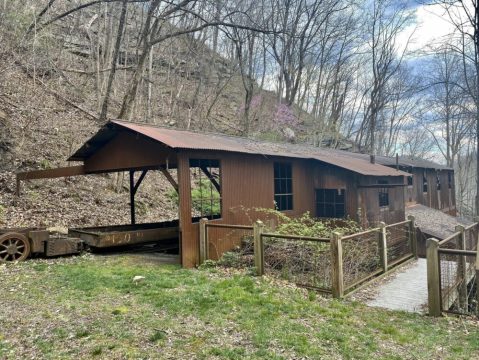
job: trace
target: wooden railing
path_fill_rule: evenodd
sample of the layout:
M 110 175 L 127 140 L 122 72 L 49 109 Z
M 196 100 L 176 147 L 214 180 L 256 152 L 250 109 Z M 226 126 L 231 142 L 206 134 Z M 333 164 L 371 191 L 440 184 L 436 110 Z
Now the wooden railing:
M 330 294 L 334 297 L 339 298 L 404 262 L 417 256 L 416 230 L 413 216 L 406 221 L 389 225 L 381 223 L 379 227 L 362 232 L 345 236 L 336 232 L 327 238 L 271 233 L 266 232 L 264 225 L 261 221 L 255 222 L 253 226 L 216 224 L 203 219 L 200 223 L 200 256 L 201 262 L 209 258 L 208 249 L 211 245 L 208 229 L 213 228 L 229 229 L 229 231 L 246 231 L 253 236 L 252 252 L 254 256 L 254 264 L 257 275 L 261 276 L 267 273 L 277 274 L 299 285 Z
M 428 306 L 429 314 L 433 316 L 439 316 L 444 312 L 469 315 L 479 315 L 479 307 L 478 278 L 479 264 L 477 253 L 479 242 L 479 222 L 466 227 L 458 225 L 453 234 L 441 241 L 431 238 L 427 240 L 427 271 L 428 293 Z

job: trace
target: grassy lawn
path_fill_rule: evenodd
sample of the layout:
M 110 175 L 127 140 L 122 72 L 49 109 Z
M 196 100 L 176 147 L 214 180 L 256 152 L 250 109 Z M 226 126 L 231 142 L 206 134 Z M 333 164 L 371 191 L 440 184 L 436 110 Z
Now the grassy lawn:
M 295 359 L 301 358 L 322 359 L 470 359 L 479 357 L 479 330 L 477 321 L 456 318 L 433 319 L 419 315 L 368 308 L 361 304 L 335 301 L 272 279 L 259 279 L 240 272 L 221 269 L 187 270 L 174 266 L 158 265 L 139 256 L 86 256 L 53 260 L 33 260 L 20 264 L 0 266 L 0 359 L 42 358 L 51 359 L 88 358 L 123 359 Z M 138 275 L 145 276 L 144 280 L 136 284 L 131 280 Z

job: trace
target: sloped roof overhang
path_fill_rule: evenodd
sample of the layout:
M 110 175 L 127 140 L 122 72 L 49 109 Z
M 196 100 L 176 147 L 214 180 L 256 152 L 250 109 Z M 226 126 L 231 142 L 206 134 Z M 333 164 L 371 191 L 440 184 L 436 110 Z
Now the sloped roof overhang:
M 370 163 L 366 158 L 356 156 L 357 154 L 342 150 L 326 149 L 303 145 L 268 142 L 220 134 L 204 133 L 167 128 L 116 120 L 112 120 L 104 126 L 88 141 L 67 160 L 72 161 L 85 161 L 122 130 L 130 131 L 156 141 L 172 149 L 179 150 L 217 151 L 265 156 L 270 157 L 279 157 L 316 160 L 336 166 L 366 176 L 411 176 L 408 173 L 375 163 Z

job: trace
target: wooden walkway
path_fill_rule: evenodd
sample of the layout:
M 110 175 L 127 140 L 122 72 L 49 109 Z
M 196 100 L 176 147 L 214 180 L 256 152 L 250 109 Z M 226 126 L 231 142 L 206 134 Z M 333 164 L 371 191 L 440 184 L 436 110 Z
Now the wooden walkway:
M 398 269 L 396 273 L 393 273 L 391 278 L 375 287 L 377 295 L 365 303 L 369 306 L 372 306 L 385 308 L 393 310 L 400 310 L 410 312 L 418 312 L 422 313 L 427 311 L 428 292 L 427 289 L 427 272 L 426 259 L 419 259 L 402 269 Z

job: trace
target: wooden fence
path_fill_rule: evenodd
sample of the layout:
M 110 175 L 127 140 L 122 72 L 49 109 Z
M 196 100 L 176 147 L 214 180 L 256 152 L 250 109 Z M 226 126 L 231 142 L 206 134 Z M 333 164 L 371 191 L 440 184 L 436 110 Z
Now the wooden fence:
M 479 239 L 479 222 L 467 227 L 458 225 L 452 235 L 441 241 L 433 238 L 427 240 L 427 265 L 428 299 L 429 314 L 433 316 L 440 316 L 443 312 L 468 315 L 479 315 L 479 294 L 477 290 L 479 286 L 479 258 L 477 254 Z
M 353 290 L 402 263 L 417 256 L 416 228 L 413 217 L 409 217 L 406 221 L 389 225 L 381 223 L 379 227 L 359 233 L 344 236 L 339 233 L 334 233 L 328 238 L 312 237 L 272 233 L 265 232 L 264 224 L 258 220 L 253 226 L 216 224 L 201 219 L 200 226 L 200 256 L 201 262 L 211 258 L 208 250 L 214 243 L 217 248 L 219 237 L 212 238 L 211 229 L 226 229 L 230 234 L 234 234 L 234 241 L 237 245 L 242 242 L 241 237 L 236 232 L 243 232 L 243 236 L 252 237 L 252 247 L 251 251 L 252 257 L 251 265 L 255 266 L 256 271 L 259 276 L 269 273 L 280 276 L 302 286 L 333 295 L 333 297 L 340 298 Z

